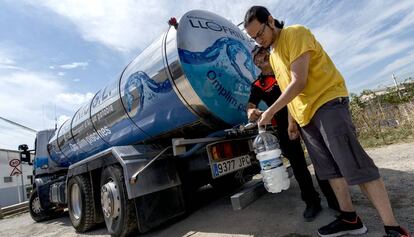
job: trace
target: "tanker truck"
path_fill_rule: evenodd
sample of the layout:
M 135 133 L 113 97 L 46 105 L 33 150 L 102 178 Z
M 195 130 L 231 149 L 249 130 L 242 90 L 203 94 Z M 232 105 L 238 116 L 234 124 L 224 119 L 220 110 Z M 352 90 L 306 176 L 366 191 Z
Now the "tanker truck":
M 258 167 L 252 148 L 252 132 L 238 125 L 246 123 L 246 107 L 251 83 L 257 74 L 250 52 L 253 46 L 251 40 L 236 26 L 224 18 L 206 11 L 192 10 L 183 15 L 177 24 L 173 23 L 164 34 L 152 43 L 127 65 L 116 80 L 97 92 L 89 102 L 79 108 L 71 118 L 55 129 L 44 130 L 37 133 L 33 160 L 26 144 L 20 146 L 22 160 L 33 164 L 34 180 L 29 204 L 31 217 L 36 221 L 43 221 L 58 216 L 67 208 L 71 222 L 77 232 L 84 232 L 103 222 L 111 236 L 126 236 L 134 232 L 143 233 L 167 221 L 185 214 L 192 207 L 192 193 L 200 187 L 209 184 L 218 189 L 225 190 L 240 186 L 256 172 Z

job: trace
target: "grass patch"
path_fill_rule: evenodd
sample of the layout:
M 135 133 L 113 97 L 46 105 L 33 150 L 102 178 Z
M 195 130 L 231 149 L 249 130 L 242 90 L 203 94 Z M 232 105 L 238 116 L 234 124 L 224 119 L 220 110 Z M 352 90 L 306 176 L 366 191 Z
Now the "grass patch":
M 414 126 L 408 123 L 406 123 L 395 127 L 383 127 L 378 129 L 374 132 L 370 131 L 358 131 L 358 138 L 360 142 L 363 147 L 375 147 L 387 145 L 404 142 L 414 142 Z

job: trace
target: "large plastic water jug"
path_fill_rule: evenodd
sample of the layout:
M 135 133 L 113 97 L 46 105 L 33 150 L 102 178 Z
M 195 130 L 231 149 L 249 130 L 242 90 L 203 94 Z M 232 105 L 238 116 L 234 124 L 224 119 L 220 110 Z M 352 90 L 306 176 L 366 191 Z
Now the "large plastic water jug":
M 278 140 L 275 136 L 267 132 L 263 128 L 259 128 L 259 133 L 255 139 L 253 145 L 256 154 L 256 158 L 259 160 L 261 168 L 261 173 L 263 178 L 263 182 L 265 187 L 268 192 L 274 193 L 278 193 L 289 188 L 290 182 L 288 174 L 280 156 L 281 156 L 281 152 Z

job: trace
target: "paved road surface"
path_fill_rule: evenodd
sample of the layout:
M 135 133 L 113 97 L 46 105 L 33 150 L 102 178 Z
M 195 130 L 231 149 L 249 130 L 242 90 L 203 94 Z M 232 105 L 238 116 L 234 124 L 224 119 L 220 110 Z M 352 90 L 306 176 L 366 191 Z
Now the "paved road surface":
M 189 216 L 164 225 L 142 236 L 147 237 L 161 236 L 172 237 L 177 236 L 206 237 L 233 236 L 238 237 L 253 236 L 257 237 L 266 236 L 301 237 L 316 236 L 317 227 L 327 223 L 334 218 L 335 212 L 325 208 L 315 221 L 311 223 L 304 222 L 301 215 L 305 205 L 300 200 L 299 189 L 296 181 L 292 179 L 291 189 L 279 194 L 266 194 L 243 210 L 233 212 L 228 194 L 219 196 L 211 189 L 206 189 L 199 192 L 199 208 Z M 414 231 L 414 142 L 405 144 L 400 144 L 369 150 L 370 154 L 380 168 L 390 195 L 394 210 L 401 224 Z M 15 236 L 56 236 L 61 237 L 84 236 L 107 236 L 104 226 L 84 234 L 77 234 L 72 227 L 68 216 L 42 223 L 34 223 L 27 213 L 16 217 L 0 220 L 0 236 L 10 237 Z M 376 237 L 383 236 L 383 228 L 375 210 L 369 202 L 361 193 L 357 187 L 351 187 L 355 207 L 370 231 L 362 236 Z M 325 200 L 322 205 L 326 207 Z

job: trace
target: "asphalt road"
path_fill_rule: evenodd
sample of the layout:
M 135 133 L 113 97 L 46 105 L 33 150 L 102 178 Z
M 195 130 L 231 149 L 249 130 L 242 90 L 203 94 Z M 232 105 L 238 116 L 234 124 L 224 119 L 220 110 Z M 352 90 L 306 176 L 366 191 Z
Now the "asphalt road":
M 326 203 L 323 199 L 324 209 L 314 222 L 304 222 L 301 214 L 306 205 L 300 200 L 299 189 L 296 182 L 293 178 L 290 189 L 278 194 L 267 193 L 244 209 L 240 211 L 233 211 L 230 200 L 230 194 L 217 194 L 212 188 L 207 188 L 198 192 L 198 208 L 188 216 L 166 224 L 142 236 L 146 237 L 161 236 L 172 237 L 176 236 L 207 237 L 252 236 L 259 237 L 263 236 L 298 237 L 316 236 L 316 229 L 334 219 L 336 213 L 326 208 Z M 395 213 L 400 223 L 412 230 L 414 229 L 414 143 L 408 143 L 367 150 L 379 167 L 386 184 Z M 60 237 L 83 236 L 108 236 L 104 227 L 102 226 L 92 231 L 82 234 L 77 234 L 72 227 L 67 215 L 60 218 L 42 223 L 35 223 L 30 217 L 28 213 L 13 217 L 0 220 L 0 236 L 10 237 L 17 236 L 56 236 Z M 362 236 L 376 237 L 384 235 L 380 219 L 374 208 L 357 187 L 351 187 L 355 207 L 370 232 Z

